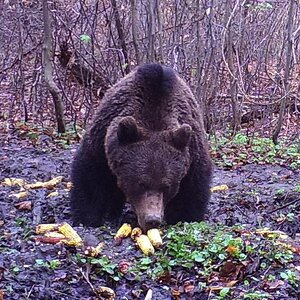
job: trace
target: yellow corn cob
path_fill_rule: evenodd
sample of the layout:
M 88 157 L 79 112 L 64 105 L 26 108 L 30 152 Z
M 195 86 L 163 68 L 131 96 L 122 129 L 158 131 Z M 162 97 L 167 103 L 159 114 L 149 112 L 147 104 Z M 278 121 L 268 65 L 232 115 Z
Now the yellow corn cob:
M 104 245 L 102 241 L 101 243 L 100 243 L 95 247 L 91 246 L 87 246 L 84 252 L 86 256 L 87 255 L 93 257 L 97 257 L 100 253 Z
M 225 185 L 221 185 L 213 187 L 210 189 L 212 193 L 214 192 L 221 191 L 225 191 L 229 189 L 229 188 L 228 186 L 224 184 Z
M 12 194 L 8 197 L 15 197 L 19 199 L 21 199 L 25 198 L 29 195 L 27 191 L 23 191 L 21 192 Z
M 36 234 L 44 234 L 46 232 L 53 231 L 57 230 L 57 229 L 59 226 L 59 224 L 40 224 L 36 226 Z
M 131 236 L 132 240 L 133 240 L 135 241 L 137 237 L 141 235 L 142 233 L 142 232 L 141 228 L 137 227 L 136 227 L 132 229 Z
M 149 231 L 148 229 L 147 235 L 151 243 L 154 247 L 154 248 L 158 248 L 162 246 L 162 239 L 160 235 L 160 233 L 158 229 L 150 229 Z
M 102 286 L 100 287 L 96 290 L 96 291 L 98 295 L 102 298 L 104 298 L 110 300 L 114 300 L 116 298 L 116 294 L 115 293 L 111 288 Z
M 81 238 L 75 230 L 67 223 L 61 223 L 58 228 L 58 232 L 62 233 L 67 239 L 66 241 L 62 241 L 66 244 L 70 246 L 78 246 L 82 244 L 83 242 Z
M 51 232 L 47 232 L 43 235 L 46 237 L 53 238 L 59 238 L 63 240 L 64 239 L 66 239 L 66 237 L 61 233 L 54 231 L 49 231 Z
M 155 251 L 154 248 L 151 243 L 149 239 L 146 235 L 142 234 L 136 238 L 136 241 L 139 247 L 145 255 L 150 255 L 154 254 Z
M 124 223 L 119 229 L 116 234 L 115 237 L 115 239 L 120 239 L 128 237 L 131 233 L 132 229 L 130 224 L 126 223 Z
M 23 187 L 25 183 L 24 179 L 12 178 L 5 178 L 3 182 L 2 183 L 9 186 L 14 186 L 19 185 L 17 186 Z

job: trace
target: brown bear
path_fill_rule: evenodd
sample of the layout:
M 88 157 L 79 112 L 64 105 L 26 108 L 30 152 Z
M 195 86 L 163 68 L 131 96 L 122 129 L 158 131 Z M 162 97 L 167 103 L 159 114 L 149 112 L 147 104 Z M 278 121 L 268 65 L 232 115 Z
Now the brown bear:
M 156 64 L 147 64 L 137 68 L 107 91 L 99 106 L 91 127 L 87 130 L 73 163 L 71 176 L 73 184 L 71 195 L 71 207 L 75 225 L 82 223 L 88 226 L 97 226 L 103 224 L 104 220 L 113 220 L 119 218 L 121 214 L 126 201 L 130 203 L 137 216 L 138 222 L 144 231 L 157 226 L 164 220 L 169 224 L 174 224 L 180 221 L 198 221 L 203 219 L 210 194 L 211 165 L 201 109 L 198 103 L 186 83 L 170 68 Z

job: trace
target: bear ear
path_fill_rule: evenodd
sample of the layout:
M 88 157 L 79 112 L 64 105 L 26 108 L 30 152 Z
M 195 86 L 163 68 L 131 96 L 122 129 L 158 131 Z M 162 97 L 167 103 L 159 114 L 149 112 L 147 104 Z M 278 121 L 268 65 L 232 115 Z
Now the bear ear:
M 118 125 L 117 134 L 119 142 L 123 144 L 129 144 L 138 141 L 139 137 L 139 129 L 134 118 L 130 116 L 126 116 L 121 119 Z
M 190 140 L 192 130 L 190 125 L 186 124 L 181 125 L 179 128 L 172 132 L 171 137 L 171 144 L 177 149 L 181 151 L 183 151 L 188 144 Z

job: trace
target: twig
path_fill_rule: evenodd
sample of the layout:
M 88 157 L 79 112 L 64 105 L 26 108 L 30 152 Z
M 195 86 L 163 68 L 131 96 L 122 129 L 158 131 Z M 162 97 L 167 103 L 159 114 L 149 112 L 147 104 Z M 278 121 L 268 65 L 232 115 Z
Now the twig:
M 98 296 L 98 294 L 95 288 L 91 282 L 90 283 L 88 272 L 89 274 L 89 270 L 87 270 L 85 273 L 81 267 L 80 269 L 79 269 L 83 277 L 89 285 L 94 293 Z M 88 265 L 87 264 L 87 269 L 88 269 Z
M 288 206 L 293 204 L 299 201 L 300 201 L 300 199 L 295 199 L 297 200 L 294 200 L 290 202 L 289 202 L 286 204 L 275 209 L 270 212 L 271 213 L 273 213 L 284 208 L 288 207 Z

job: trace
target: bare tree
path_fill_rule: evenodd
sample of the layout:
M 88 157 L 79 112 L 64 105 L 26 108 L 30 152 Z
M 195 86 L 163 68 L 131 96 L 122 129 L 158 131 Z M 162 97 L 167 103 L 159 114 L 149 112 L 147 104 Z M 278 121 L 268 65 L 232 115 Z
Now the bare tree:
M 43 0 L 42 5 L 43 3 L 43 15 L 44 35 L 43 50 L 43 54 L 44 74 L 46 83 L 48 87 L 50 93 L 53 99 L 56 117 L 58 132 L 63 133 L 65 132 L 64 109 L 61 94 L 58 87 L 55 82 L 53 76 L 53 69 L 51 57 L 53 57 L 52 53 L 53 53 L 52 47 L 51 28 L 50 19 L 47 0 Z
M 141 62 L 139 45 L 138 44 L 138 26 L 137 21 L 138 23 L 137 5 L 136 0 L 131 0 L 131 10 L 132 28 L 132 38 L 133 44 L 135 51 L 136 63 L 138 66 Z
M 290 0 L 289 11 L 288 15 L 287 28 L 287 38 L 286 61 L 283 80 L 283 94 L 281 99 L 280 106 L 279 114 L 277 124 L 273 133 L 273 141 L 276 145 L 278 142 L 278 136 L 281 130 L 284 116 L 287 104 L 288 95 L 290 92 L 289 85 L 290 87 L 289 81 L 288 81 L 292 63 L 293 57 L 292 58 L 293 40 L 293 31 L 295 12 L 295 7 L 296 3 L 295 0 Z
M 123 26 L 120 19 L 119 12 L 117 7 L 116 0 L 111 0 L 112 7 L 116 24 L 116 28 L 118 33 L 119 38 L 119 42 L 121 46 L 123 56 L 124 56 L 125 65 L 121 65 L 123 66 L 121 67 L 125 69 L 125 73 L 128 74 L 130 71 L 130 64 L 128 56 L 128 52 L 124 34 Z

